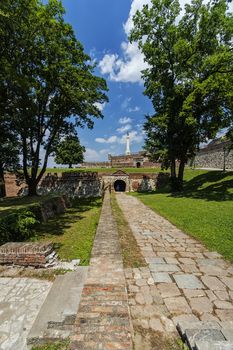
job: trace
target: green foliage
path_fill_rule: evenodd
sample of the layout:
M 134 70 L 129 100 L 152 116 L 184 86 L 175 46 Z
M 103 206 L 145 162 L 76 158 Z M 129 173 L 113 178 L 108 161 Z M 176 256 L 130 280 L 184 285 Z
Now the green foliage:
M 23 208 L 5 216 L 0 217 L 0 245 L 10 241 L 23 241 L 28 239 L 33 236 L 35 232 L 34 230 L 36 225 L 39 221 L 36 219 L 36 215 L 31 210 Z
M 147 137 L 145 148 L 150 152 L 152 158 L 161 159 L 166 167 L 171 167 L 171 175 L 174 187 L 179 190 L 182 186 L 184 166 L 188 159 L 193 157 L 197 150 L 200 143 L 215 137 L 216 133 L 220 128 L 232 125 L 233 97 L 232 87 L 233 79 L 233 49 L 232 45 L 233 27 L 233 15 L 228 10 L 228 2 L 224 0 L 211 1 L 206 5 L 200 0 L 195 0 L 190 4 L 186 4 L 184 14 L 181 18 L 181 9 L 178 0 L 152 0 L 152 6 L 144 5 L 142 12 L 137 12 L 134 18 L 134 28 L 131 33 L 130 39 L 137 42 L 145 57 L 148 67 L 143 73 L 145 84 L 145 93 L 152 101 L 155 111 L 154 115 L 148 116 L 145 125 Z M 178 177 L 176 173 L 176 159 L 180 162 Z
M 45 172 L 49 155 L 53 153 L 60 138 L 74 132 L 74 128 L 87 126 L 92 129 L 94 123 L 92 118 L 99 118 L 103 116 L 96 103 L 105 103 L 108 99 L 105 93 L 107 89 L 105 80 L 94 75 L 95 65 L 91 63 L 90 57 L 84 53 L 82 44 L 76 39 L 72 27 L 64 21 L 64 9 L 60 0 L 50 0 L 44 4 L 41 0 L 5 0 L 0 2 L 0 12 L 7 16 L 0 16 L 0 115 L 10 119 L 15 130 L 19 137 L 22 149 L 24 176 L 29 188 L 29 195 L 35 195 L 37 185 Z M 41 151 L 44 151 L 45 155 L 41 160 Z
M 55 153 L 56 153 L 55 161 L 58 165 L 59 164 L 69 165 L 69 168 L 72 168 L 72 165 L 75 164 L 82 163 L 84 159 L 84 157 L 85 147 L 80 145 L 79 137 L 75 136 L 67 136 L 65 140 L 60 143 L 57 148 Z
M 69 350 L 70 346 L 70 341 L 68 340 L 64 340 L 66 341 L 61 341 L 53 343 L 41 345 L 33 346 L 32 350 Z

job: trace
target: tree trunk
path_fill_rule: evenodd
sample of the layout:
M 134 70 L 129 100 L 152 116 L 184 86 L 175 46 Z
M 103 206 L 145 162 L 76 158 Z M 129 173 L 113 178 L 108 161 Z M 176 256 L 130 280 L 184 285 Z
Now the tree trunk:
M 72 164 L 69 164 L 69 168 L 71 169 L 72 168 Z
M 5 182 L 4 175 L 4 171 L 2 166 L 0 164 L 0 197 L 5 197 L 6 195 Z
M 185 165 L 185 161 L 183 160 L 181 160 L 179 165 L 178 178 L 178 187 L 180 188 L 177 188 L 181 191 L 183 188 L 183 181 L 184 173 Z
M 37 191 L 37 182 L 35 181 L 30 181 L 28 184 L 28 196 L 38 196 Z
M 171 159 L 171 164 L 170 168 L 171 174 L 171 187 L 172 191 L 176 191 L 176 185 L 177 181 L 176 174 L 176 162 L 174 158 L 172 161 Z

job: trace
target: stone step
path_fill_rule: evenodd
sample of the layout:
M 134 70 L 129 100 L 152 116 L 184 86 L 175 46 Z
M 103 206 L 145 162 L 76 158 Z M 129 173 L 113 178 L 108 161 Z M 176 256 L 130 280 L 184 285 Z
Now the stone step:
M 186 344 L 190 350 L 226 350 L 233 349 L 233 325 L 229 323 L 218 322 L 214 321 L 199 321 L 195 322 L 179 322 L 177 325 L 177 329 L 180 334 L 182 339 Z
M 84 284 L 87 277 L 88 267 L 78 267 L 76 271 L 68 272 L 64 275 L 59 275 L 56 279 L 40 311 L 31 329 L 27 338 L 27 344 L 42 344 L 48 341 L 53 341 L 67 338 L 72 332 L 76 317 Z
M 233 342 L 221 341 L 198 341 L 197 340 L 195 349 L 198 350 L 233 350 Z

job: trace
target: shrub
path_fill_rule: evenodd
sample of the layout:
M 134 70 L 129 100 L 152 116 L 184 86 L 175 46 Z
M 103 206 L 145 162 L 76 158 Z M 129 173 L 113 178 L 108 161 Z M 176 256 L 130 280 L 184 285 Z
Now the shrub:
M 31 210 L 27 209 L 20 209 L 8 215 L 4 216 L 0 219 L 0 245 L 10 241 L 23 241 L 28 239 L 34 235 L 34 229 L 35 225 L 40 222 L 36 218 L 36 216 Z

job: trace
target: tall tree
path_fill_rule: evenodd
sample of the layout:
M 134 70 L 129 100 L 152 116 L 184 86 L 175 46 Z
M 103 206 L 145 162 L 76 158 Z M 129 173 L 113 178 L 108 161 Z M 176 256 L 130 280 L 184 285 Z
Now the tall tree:
M 93 118 L 103 117 L 97 103 L 103 103 L 108 100 L 105 92 L 107 88 L 105 80 L 94 75 L 95 66 L 91 62 L 89 56 L 85 54 L 81 43 L 76 39 L 72 27 L 64 21 L 64 10 L 60 0 L 50 0 L 45 4 L 38 0 L 7 0 L 0 3 L 0 38 L 1 42 L 0 55 L 0 114 L 11 117 L 22 147 L 24 176 L 29 190 L 29 195 L 36 195 L 36 188 L 46 169 L 48 158 L 54 150 L 59 139 L 63 136 L 74 132 L 76 127 L 93 127 Z
M 64 141 L 60 142 L 55 152 L 56 156 L 54 161 L 58 164 L 68 165 L 70 169 L 71 167 L 72 169 L 72 165 L 82 163 L 84 159 L 85 146 L 81 146 L 81 145 L 78 137 L 74 135 L 71 135 L 66 137 Z
M 17 138 L 15 134 L 11 129 L 9 121 L 5 120 L 4 118 L 0 116 L 0 197 L 4 197 L 6 195 L 5 186 L 4 172 L 8 170 L 14 170 L 18 168 L 19 166 L 19 144 Z
M 134 18 L 134 26 L 129 40 L 138 42 L 139 47 L 144 54 L 148 67 L 143 73 L 145 85 L 145 93 L 152 101 L 155 111 L 154 115 L 148 116 L 145 125 L 145 129 L 147 136 L 145 147 L 150 152 L 152 157 L 162 159 L 165 165 L 170 166 L 173 190 L 181 190 L 183 182 L 184 168 L 188 158 L 193 156 L 198 149 L 200 143 L 214 137 L 221 127 L 229 126 L 232 121 L 232 86 L 230 89 L 230 81 L 233 71 L 233 48 L 232 44 L 233 28 L 233 16 L 228 10 L 228 2 L 224 0 L 214 0 L 204 5 L 201 0 L 193 0 L 190 5 L 185 5 L 185 11 L 182 17 L 179 0 L 151 0 L 151 6 L 146 5 L 141 12 L 137 12 Z M 180 162 L 177 175 L 176 161 Z

